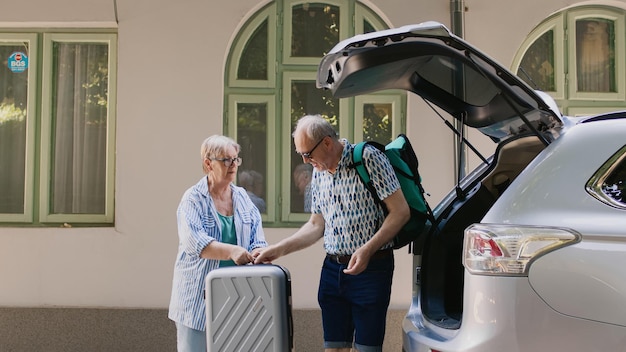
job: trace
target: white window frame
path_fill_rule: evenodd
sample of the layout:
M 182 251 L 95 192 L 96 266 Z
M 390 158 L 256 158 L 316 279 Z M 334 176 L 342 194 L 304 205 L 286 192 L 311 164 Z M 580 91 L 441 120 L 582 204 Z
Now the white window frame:
M 402 98 L 402 93 L 392 95 L 386 94 L 376 94 L 360 96 L 355 96 L 354 128 L 355 134 L 353 143 L 357 143 L 363 141 L 363 114 L 364 110 L 363 108 L 365 104 L 390 104 L 392 108 L 391 138 L 393 139 L 399 135 L 402 131 L 402 116 L 401 112 Z
M 233 42 L 226 61 L 224 84 L 225 126 L 224 133 L 237 138 L 237 102 L 264 102 L 268 103 L 267 161 L 266 194 L 267 214 L 262 214 L 265 226 L 299 226 L 310 218 L 308 213 L 291 213 L 292 190 L 291 159 L 293 155 L 292 145 L 291 106 L 291 84 L 298 81 L 315 82 L 318 67 L 321 57 L 291 57 L 292 23 L 292 8 L 311 1 L 299 0 L 277 0 L 268 2 L 242 24 Z M 266 19 L 268 23 L 268 80 L 237 80 L 237 68 L 246 44 L 257 29 Z M 363 21 L 367 21 L 377 30 L 389 28 L 385 20 L 363 2 L 356 0 L 323 0 L 315 2 L 339 7 L 340 41 L 354 34 L 363 32 Z M 339 135 L 354 143 L 354 138 L 362 138 L 362 133 L 355 129 L 356 124 L 362 127 L 362 122 L 357 122 L 354 114 L 357 107 L 356 98 L 345 98 L 338 101 Z M 406 122 L 403 115 L 406 111 L 406 93 L 401 92 L 401 98 L 391 98 L 396 92 L 387 91 L 370 95 L 366 102 L 393 102 L 395 115 L 392 127 L 395 133 L 403 129 Z
M 229 71 L 229 86 L 234 87 L 259 88 L 270 88 L 275 87 L 276 81 L 276 50 L 268 50 L 267 74 L 268 74 L 267 80 L 246 80 L 238 79 L 237 76 L 240 60 L 246 45 L 256 30 L 264 21 L 268 21 L 268 46 L 271 46 L 271 42 L 276 36 L 276 23 L 275 6 L 269 6 L 260 12 L 238 35 L 240 40 L 235 41 L 235 45 L 232 53 L 232 57 L 237 59 L 230 64 Z
M 591 116 L 604 113 L 614 112 L 616 108 L 610 107 L 570 107 L 568 110 L 568 115 L 575 117 L 584 117 Z
M 522 60 L 531 46 L 536 40 L 549 31 L 553 31 L 554 35 L 553 39 L 554 57 L 554 72 L 555 86 L 556 90 L 548 92 L 556 99 L 565 99 L 565 82 L 566 78 L 564 69 L 565 65 L 564 60 L 564 40 L 563 15 L 558 15 L 550 20 L 541 24 L 530 33 L 520 47 L 524 50 L 517 53 L 512 64 L 513 72 L 517 72 L 520 66 Z
M 284 30 L 285 36 L 282 44 L 283 60 L 283 64 L 304 65 L 318 65 L 321 58 L 311 57 L 291 57 L 291 46 L 293 29 L 292 28 L 292 8 L 295 6 L 307 3 L 312 3 L 312 1 L 300 0 L 284 0 Z M 319 1 L 313 1 L 313 3 L 322 3 L 336 6 L 340 8 L 339 19 L 340 23 L 339 36 L 340 39 L 348 37 L 349 29 L 352 25 L 352 23 L 349 19 L 348 0 L 321 0 Z
M 36 143 L 35 136 L 37 116 L 37 84 L 39 77 L 38 67 L 37 63 L 39 59 L 39 46 L 36 33 L 26 33 L 22 34 L 12 33 L 4 33 L 0 35 L 0 44 L 28 43 L 29 55 L 28 80 L 28 95 L 26 123 L 26 148 L 24 196 L 24 212 L 20 214 L 0 214 L 0 222 L 5 223 L 28 223 L 33 222 L 34 212 L 34 195 L 35 173 L 35 147 Z
M 305 221 L 309 218 L 309 214 L 301 213 L 291 213 L 291 201 L 290 192 L 292 179 L 291 178 L 291 168 L 283 165 L 281 172 L 282 179 L 281 190 L 283 195 L 282 204 L 282 220 L 289 222 L 300 222 Z M 310 81 L 314 86 L 316 79 L 316 72 L 292 71 L 288 71 L 283 73 L 282 105 L 283 111 L 288 112 L 291 110 L 291 90 L 287 89 L 295 81 Z M 288 114 L 283 121 L 281 134 L 284 142 L 281 156 L 281 160 L 288 165 L 291 159 L 292 150 L 290 150 L 292 135 L 292 128 Z M 339 136 L 350 138 L 352 134 L 349 131 L 349 120 L 341 117 L 344 116 L 349 116 L 347 99 L 340 99 L 338 112 L 339 120 Z
M 237 121 L 237 106 L 241 103 L 266 104 L 267 108 L 267 136 L 267 148 L 266 152 L 267 174 L 264 179 L 265 187 L 265 191 L 266 213 L 261 213 L 263 221 L 273 221 L 276 216 L 276 210 L 278 207 L 277 200 L 273 195 L 277 194 L 276 184 L 270 172 L 278 169 L 278 163 L 275 157 L 277 149 L 278 141 L 276 120 L 271 117 L 276 116 L 275 96 L 271 95 L 255 95 L 233 94 L 229 96 L 228 105 L 228 110 L 233 118 Z M 229 124 L 228 135 L 233 137 L 237 141 L 238 139 L 237 124 Z
M 596 100 L 600 101 L 625 100 L 626 82 L 626 60 L 625 49 L 626 45 L 625 28 L 625 16 L 612 11 L 597 9 L 591 10 L 579 9 L 568 12 L 567 20 L 568 32 L 568 39 L 569 45 L 568 50 L 569 68 L 569 100 Z M 616 93 L 604 92 L 577 92 L 577 80 L 576 69 L 577 65 L 576 46 L 576 21 L 589 18 L 596 18 L 605 19 L 613 22 L 615 26 L 615 69 Z
M 39 221 L 45 223 L 113 223 L 114 217 L 115 133 L 116 117 L 115 119 L 116 93 L 115 95 L 117 65 L 116 61 L 117 53 L 117 35 L 111 34 L 53 33 L 44 33 L 42 58 L 43 62 L 42 88 L 40 168 Z M 74 43 L 107 43 L 109 51 L 108 101 L 106 163 L 106 191 L 105 210 L 104 214 L 52 214 L 50 207 L 50 176 L 49 172 L 52 163 L 50 153 L 53 149 L 52 142 L 52 108 L 53 86 L 55 81 L 53 66 L 53 42 Z
M 355 33 L 364 33 L 363 20 L 367 20 L 370 24 L 376 28 L 382 29 L 387 27 L 387 25 L 372 14 L 370 10 L 363 6 L 356 6 L 355 13 L 355 23 L 354 25 Z
M 587 115 L 597 112 L 621 110 L 626 109 L 626 6 L 592 5 L 585 4 L 578 7 L 567 7 L 547 18 L 531 31 L 518 50 L 511 66 L 511 71 L 517 72 L 522 59 L 531 45 L 543 34 L 550 29 L 555 30 L 554 47 L 556 92 L 549 92 L 565 115 Z M 576 21 L 588 18 L 603 18 L 613 21 L 615 28 L 615 79 L 616 93 L 577 92 L 576 61 Z

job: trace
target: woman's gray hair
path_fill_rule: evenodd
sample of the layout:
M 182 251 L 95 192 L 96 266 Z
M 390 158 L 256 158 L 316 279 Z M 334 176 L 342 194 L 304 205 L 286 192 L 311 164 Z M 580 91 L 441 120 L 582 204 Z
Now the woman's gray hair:
M 226 149 L 230 147 L 234 147 L 236 149 L 237 155 L 240 151 L 240 145 L 234 140 L 229 137 L 221 135 L 212 135 L 204 140 L 201 146 L 201 153 L 202 165 L 204 173 L 208 175 L 208 170 L 204 161 L 207 159 L 217 158 L 223 155 Z
M 320 140 L 325 137 L 329 136 L 333 139 L 339 138 L 338 137 L 337 133 L 331 124 L 325 118 L 318 114 L 319 115 L 306 115 L 299 119 L 296 124 L 292 137 L 295 137 L 296 133 L 301 132 L 309 139 L 315 141 Z

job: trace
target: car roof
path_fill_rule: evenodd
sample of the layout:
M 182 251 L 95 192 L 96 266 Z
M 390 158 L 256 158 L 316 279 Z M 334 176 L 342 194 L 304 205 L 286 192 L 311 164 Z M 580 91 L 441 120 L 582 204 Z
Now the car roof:
M 470 127 L 476 128 L 497 142 L 522 133 L 535 133 L 548 142 L 557 136 L 562 125 L 562 118 L 555 103 L 547 94 L 538 92 L 489 57 L 449 31 L 443 24 L 433 21 L 355 36 L 339 43 L 323 58 L 318 68 L 317 87 L 331 90 L 334 96 L 338 98 L 360 95 L 388 89 L 401 89 L 417 94 L 441 108 Z

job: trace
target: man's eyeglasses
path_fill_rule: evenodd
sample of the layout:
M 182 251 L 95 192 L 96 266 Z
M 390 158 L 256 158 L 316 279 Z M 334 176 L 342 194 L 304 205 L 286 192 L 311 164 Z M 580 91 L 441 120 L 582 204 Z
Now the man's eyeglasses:
M 220 159 L 216 158 L 212 158 L 209 160 L 221 161 L 224 165 L 224 166 L 228 168 L 232 166 L 233 164 L 237 166 L 241 165 L 242 161 L 242 158 L 240 157 L 236 157 L 234 158 L 224 158 Z
M 311 156 L 311 155 L 314 151 L 321 143 L 327 136 L 324 136 L 323 138 L 318 141 L 315 145 L 309 152 L 299 153 L 298 154 L 304 158 L 307 159 L 313 159 Z

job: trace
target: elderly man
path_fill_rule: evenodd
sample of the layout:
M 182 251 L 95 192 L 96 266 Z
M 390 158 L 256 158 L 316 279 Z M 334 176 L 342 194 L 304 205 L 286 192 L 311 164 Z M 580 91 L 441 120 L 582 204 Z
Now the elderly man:
M 352 166 L 352 154 L 354 146 L 345 139 L 340 139 L 328 121 L 318 115 L 307 115 L 299 120 L 293 133 L 295 147 L 305 163 L 310 163 L 314 168 L 311 184 L 312 201 L 310 218 L 299 230 L 289 237 L 256 253 L 255 263 L 271 262 L 279 257 L 310 246 L 322 238 L 327 255 L 324 260 L 319 284 L 318 299 L 322 312 L 325 352 L 349 352 L 353 346 L 360 352 L 381 351 L 385 332 L 386 315 L 390 299 L 394 262 L 391 240 L 408 220 L 410 216 L 409 209 L 391 165 L 385 155 L 374 147 L 366 147 L 363 154 L 363 161 L 370 172 L 375 188 L 389 211 L 386 217 L 362 182 Z

